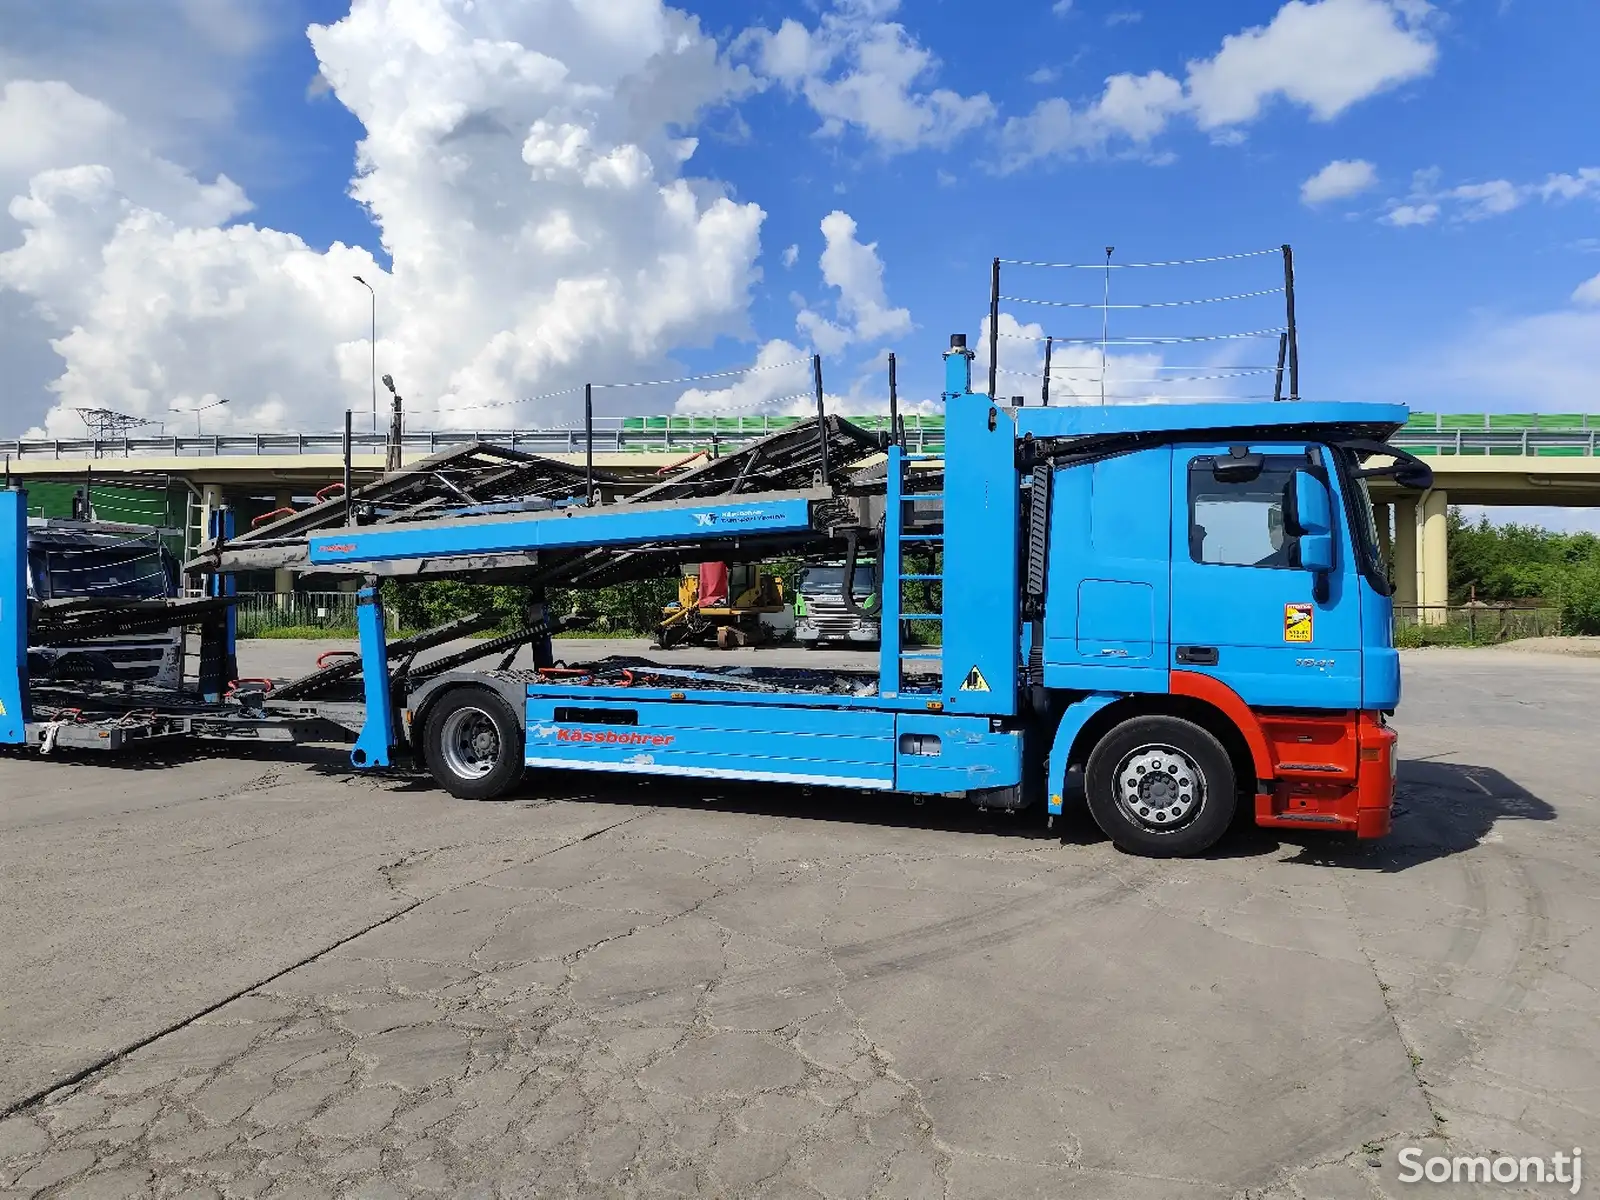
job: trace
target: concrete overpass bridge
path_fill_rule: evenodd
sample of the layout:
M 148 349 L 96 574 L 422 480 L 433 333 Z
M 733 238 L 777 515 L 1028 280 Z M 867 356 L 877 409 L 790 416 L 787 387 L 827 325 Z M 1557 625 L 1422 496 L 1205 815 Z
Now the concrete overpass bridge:
M 97 513 L 105 518 L 171 526 L 185 531 L 186 549 L 196 544 L 209 510 L 228 503 L 245 519 L 291 505 L 343 477 L 343 434 L 269 434 L 115 439 L 0 440 L 9 475 L 30 487 L 30 509 L 51 515 L 71 515 L 73 498 L 89 490 Z M 1420 498 L 1378 484 L 1374 489 L 1375 520 L 1395 562 L 1398 605 L 1436 609 L 1440 620 L 1449 597 L 1446 516 L 1449 505 L 1600 507 L 1600 414 L 1415 414 L 1393 441 L 1431 462 L 1436 487 Z M 696 454 L 716 454 L 796 423 L 798 417 L 669 416 L 596 419 L 593 453 L 596 468 L 649 479 Z M 403 435 L 402 460 L 409 462 L 466 441 L 479 440 L 577 463 L 585 461 L 584 430 L 567 427 L 523 430 L 412 432 Z M 352 473 L 358 483 L 375 478 L 383 472 L 389 443 L 382 433 L 352 435 Z M 918 452 L 937 452 L 943 449 L 943 416 L 906 415 L 908 441 Z M 887 428 L 884 416 L 853 416 L 849 419 L 870 428 Z M 294 581 L 282 575 L 271 581 L 274 590 L 286 591 Z

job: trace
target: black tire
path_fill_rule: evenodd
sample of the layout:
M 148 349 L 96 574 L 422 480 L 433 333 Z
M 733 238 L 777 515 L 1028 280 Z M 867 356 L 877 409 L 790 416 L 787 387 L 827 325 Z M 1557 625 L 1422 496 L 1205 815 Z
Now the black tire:
M 524 773 L 524 737 L 521 723 L 509 704 L 499 694 L 477 686 L 453 689 L 432 706 L 426 720 L 423 743 L 426 762 L 435 781 L 451 795 L 461 799 L 486 800 L 503 797 L 518 785 Z
M 1085 800 L 1097 824 L 1121 851 L 1148 857 L 1185 857 L 1205 852 L 1229 829 L 1237 807 L 1237 787 L 1233 766 L 1223 746 L 1209 731 L 1191 722 L 1168 716 L 1144 716 L 1127 721 L 1102 738 L 1090 755 L 1085 774 Z

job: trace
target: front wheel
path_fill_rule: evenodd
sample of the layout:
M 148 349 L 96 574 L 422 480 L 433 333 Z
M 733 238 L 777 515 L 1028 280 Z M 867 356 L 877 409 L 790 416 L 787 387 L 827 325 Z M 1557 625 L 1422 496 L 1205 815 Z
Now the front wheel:
M 1213 845 L 1229 827 L 1237 806 L 1235 773 L 1225 748 L 1209 731 L 1189 721 L 1167 716 L 1148 716 L 1130 720 L 1105 736 L 1090 755 L 1085 776 L 1085 798 L 1095 821 L 1120 850 L 1149 857 L 1180 857 L 1199 854 Z
M 524 773 L 523 728 L 509 704 L 497 694 L 480 688 L 461 688 L 444 696 L 429 713 L 424 732 L 424 747 L 427 764 L 436 782 L 450 794 L 460 799 L 487 800 L 503 796 L 515 787 Z

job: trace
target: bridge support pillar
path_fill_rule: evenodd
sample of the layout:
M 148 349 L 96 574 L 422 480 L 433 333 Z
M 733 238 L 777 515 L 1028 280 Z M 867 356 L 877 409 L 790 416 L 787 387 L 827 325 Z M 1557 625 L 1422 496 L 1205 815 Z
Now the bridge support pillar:
M 281 608 L 286 608 L 289 602 L 287 598 L 293 594 L 295 577 L 294 572 L 289 569 L 279 569 L 274 571 L 274 591 L 277 605 Z M 288 491 L 280 491 L 275 498 L 275 506 L 280 509 L 293 507 L 293 494 Z
M 221 484 L 201 483 L 197 486 L 200 492 L 198 538 L 194 550 L 210 536 L 213 515 L 222 508 L 224 503 Z
M 1419 571 L 1417 526 L 1418 506 L 1415 499 L 1403 497 L 1395 501 L 1393 574 L 1396 587 L 1394 603 L 1403 621 L 1414 619 L 1418 596 L 1418 583 Z
M 1441 625 L 1447 623 L 1448 583 L 1447 524 L 1448 492 L 1435 488 L 1426 493 L 1423 499 L 1423 516 L 1421 602 L 1424 607 L 1424 619 L 1428 624 Z

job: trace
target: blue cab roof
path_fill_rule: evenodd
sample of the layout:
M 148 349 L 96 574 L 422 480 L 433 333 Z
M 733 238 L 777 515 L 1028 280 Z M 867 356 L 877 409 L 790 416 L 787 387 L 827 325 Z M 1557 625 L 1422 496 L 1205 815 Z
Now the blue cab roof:
M 1384 440 L 1405 425 L 1409 410 L 1404 404 L 1311 401 L 1174 403 L 1096 405 L 1030 406 L 1009 409 L 1016 417 L 1018 434 L 1040 437 L 1066 437 L 1150 433 L 1219 434 L 1246 431 L 1261 439 L 1279 433 L 1288 438 L 1308 432 L 1327 437 L 1354 437 Z

